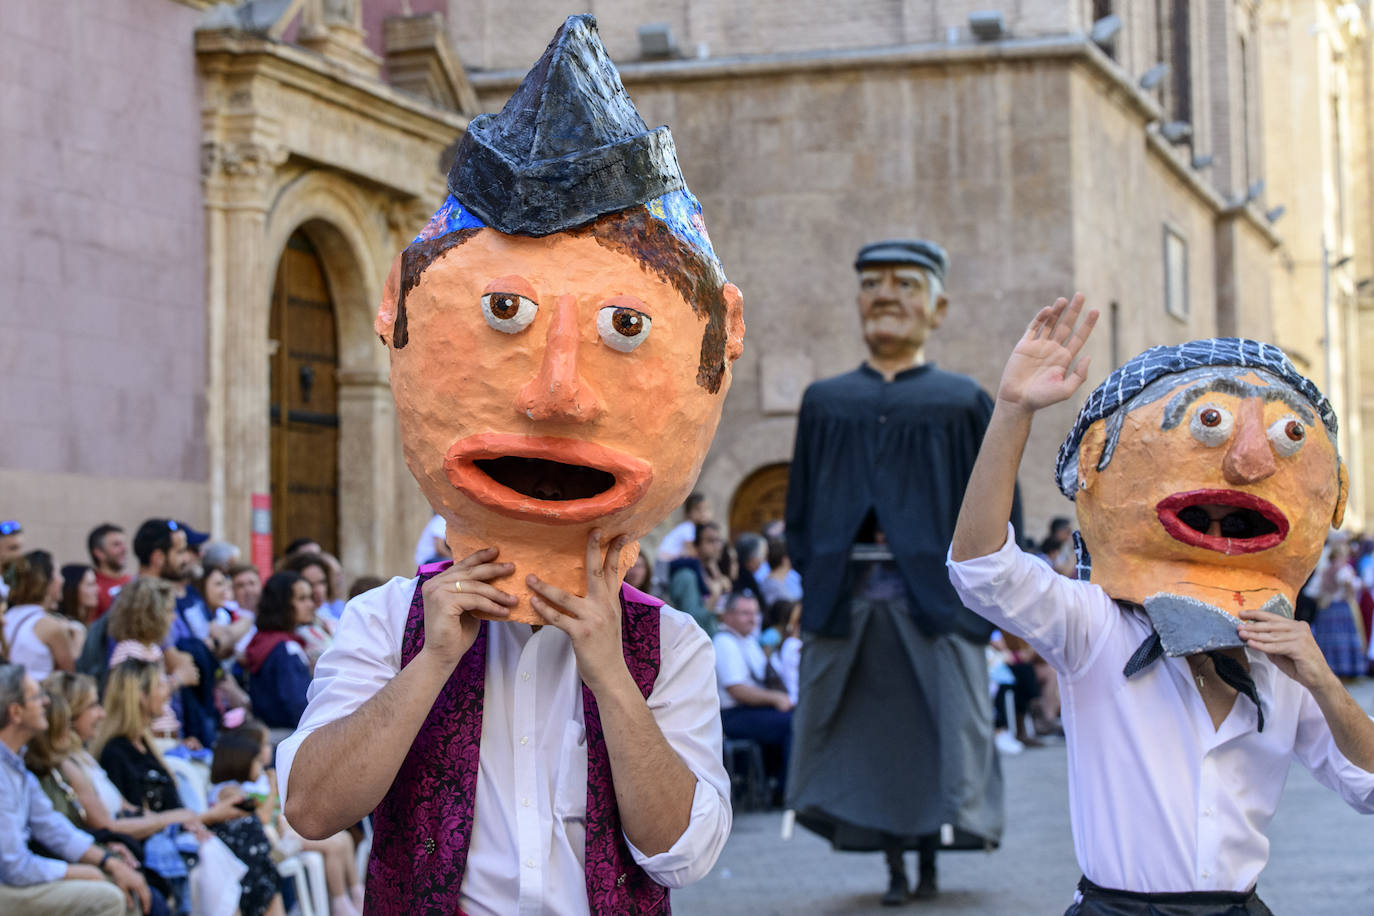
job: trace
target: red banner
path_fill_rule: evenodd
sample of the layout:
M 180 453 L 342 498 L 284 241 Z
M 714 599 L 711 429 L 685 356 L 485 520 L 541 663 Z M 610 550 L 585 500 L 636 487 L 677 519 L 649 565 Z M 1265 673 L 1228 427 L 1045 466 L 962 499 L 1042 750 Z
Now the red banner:
M 273 573 L 272 517 L 271 495 L 258 493 L 251 496 L 251 522 L 250 551 L 252 564 L 257 567 L 260 577 L 264 581 Z

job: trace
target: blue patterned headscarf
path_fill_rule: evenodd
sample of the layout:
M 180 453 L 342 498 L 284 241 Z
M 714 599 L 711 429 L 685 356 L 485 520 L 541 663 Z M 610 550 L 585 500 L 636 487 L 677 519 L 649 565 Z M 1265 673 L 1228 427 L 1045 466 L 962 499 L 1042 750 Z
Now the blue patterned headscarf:
M 1079 445 L 1088 428 L 1097 421 L 1111 416 L 1158 379 L 1204 367 L 1232 367 L 1265 371 L 1290 387 L 1310 402 L 1333 440 L 1337 432 L 1337 418 L 1328 400 L 1310 380 L 1300 374 L 1281 349 L 1271 344 L 1243 338 L 1214 338 L 1191 341 L 1180 345 L 1152 347 L 1122 365 L 1091 393 L 1080 411 L 1074 427 L 1059 449 L 1055 471 L 1056 483 L 1070 500 L 1075 499 Z
M 650 216 L 664 224 L 677 238 L 700 253 L 709 261 L 718 262 L 706 229 L 699 202 L 686 188 L 665 193 L 643 205 Z M 465 228 L 485 228 L 486 224 L 466 207 L 451 193 L 413 241 L 418 242 L 437 237 Z

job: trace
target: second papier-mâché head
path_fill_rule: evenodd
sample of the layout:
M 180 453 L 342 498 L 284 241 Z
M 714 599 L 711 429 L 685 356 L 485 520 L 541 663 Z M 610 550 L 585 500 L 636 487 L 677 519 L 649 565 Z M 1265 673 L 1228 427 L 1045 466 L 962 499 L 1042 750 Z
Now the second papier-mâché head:
M 1330 527 L 1341 523 L 1346 495 L 1346 474 L 1337 451 L 1337 421 L 1329 402 L 1277 347 L 1252 340 L 1227 338 L 1151 348 L 1117 369 L 1091 394 L 1058 455 L 1057 478 L 1062 491 L 1076 502 L 1080 534 L 1080 575 L 1101 586 L 1113 599 L 1143 605 L 1167 653 L 1174 656 L 1240 645 L 1236 615 L 1250 607 L 1292 615 L 1297 593 L 1317 562 Z

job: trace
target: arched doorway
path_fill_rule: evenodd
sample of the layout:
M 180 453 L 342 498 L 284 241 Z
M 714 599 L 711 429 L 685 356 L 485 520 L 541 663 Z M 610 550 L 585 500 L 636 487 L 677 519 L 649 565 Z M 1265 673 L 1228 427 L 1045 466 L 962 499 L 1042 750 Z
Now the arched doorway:
M 789 471 L 790 465 L 786 462 L 779 462 L 756 469 L 741 482 L 732 497 L 729 515 L 730 531 L 733 536 L 745 532 L 759 532 L 766 523 L 784 517 Z
M 279 552 L 296 538 L 309 538 L 338 555 L 338 490 L 339 474 L 338 341 L 334 305 L 327 286 L 319 253 L 306 235 L 298 230 L 289 238 L 277 267 L 270 319 L 271 354 L 270 359 L 270 462 L 274 550 Z

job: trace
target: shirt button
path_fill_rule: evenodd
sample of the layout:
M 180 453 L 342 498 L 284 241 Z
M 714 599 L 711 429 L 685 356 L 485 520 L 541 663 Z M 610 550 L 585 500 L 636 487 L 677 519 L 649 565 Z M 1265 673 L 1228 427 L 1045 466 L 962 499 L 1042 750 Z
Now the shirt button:
M 1203 814 L 1204 816 L 1209 817 L 1213 815 L 1213 810 L 1209 807 L 1204 809 Z
M 1210 878 L 1210 872 L 1208 871 L 1204 871 L 1200 874 L 1202 878 L 1206 879 Z
M 521 801 L 521 805 L 525 807 L 529 807 L 530 803 L 527 797 L 522 797 Z
M 519 742 L 521 746 L 527 745 L 528 741 L 528 736 L 522 736 Z
M 521 679 L 524 681 L 528 681 L 530 677 L 530 673 L 526 671 L 521 673 Z
M 879 423 L 887 423 L 887 414 L 882 414 L 884 415 L 879 415 L 878 419 Z
M 526 867 L 531 869 L 535 867 L 535 863 L 533 859 L 526 859 L 524 863 Z

